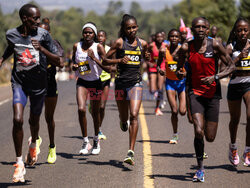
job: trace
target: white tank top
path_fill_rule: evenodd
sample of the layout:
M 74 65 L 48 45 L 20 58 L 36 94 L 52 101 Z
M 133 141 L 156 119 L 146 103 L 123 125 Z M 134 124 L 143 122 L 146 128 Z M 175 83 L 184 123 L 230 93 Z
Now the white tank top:
M 102 70 L 97 63 L 90 58 L 87 53 L 88 52 L 83 52 L 82 47 L 82 42 L 78 42 L 77 47 L 77 49 L 75 55 L 75 60 L 76 62 L 79 66 L 78 70 L 76 72 L 76 76 L 82 79 L 87 81 L 91 81 L 98 80 L 102 72 Z M 96 58 L 100 60 L 101 60 L 100 56 L 98 55 L 97 48 L 98 43 L 93 43 L 90 49 L 92 49 Z

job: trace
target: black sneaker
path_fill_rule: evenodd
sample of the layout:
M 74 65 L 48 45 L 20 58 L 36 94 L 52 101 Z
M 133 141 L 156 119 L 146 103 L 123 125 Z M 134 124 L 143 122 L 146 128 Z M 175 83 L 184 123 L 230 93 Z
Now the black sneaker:
M 128 129 L 128 122 L 130 121 L 128 121 L 124 123 L 122 122 L 120 122 L 120 127 L 123 132 L 126 132 Z

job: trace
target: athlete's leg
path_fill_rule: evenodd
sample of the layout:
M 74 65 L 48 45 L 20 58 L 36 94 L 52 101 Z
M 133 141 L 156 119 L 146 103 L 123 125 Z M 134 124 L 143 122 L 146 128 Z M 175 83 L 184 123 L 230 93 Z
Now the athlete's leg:
M 104 87 L 101 99 L 100 110 L 100 127 L 101 127 L 105 114 L 105 107 L 106 105 L 109 92 L 109 87 L 108 85 Z
M 160 102 L 162 99 L 163 101 L 163 85 L 165 80 L 165 76 L 160 75 L 160 73 L 157 73 L 157 86 L 158 94 L 156 104 L 156 108 L 159 108 Z
M 239 100 L 228 100 L 228 104 L 230 115 L 229 129 L 230 133 L 231 144 L 235 144 L 236 142 L 236 141 L 238 126 L 241 114 L 241 99 Z
M 76 99 L 77 99 L 78 109 L 78 115 L 80 127 L 82 132 L 82 136 L 85 137 L 87 137 L 87 127 L 86 110 L 86 102 L 88 95 L 88 91 L 85 87 L 79 86 L 77 86 Z
M 17 158 L 18 157 L 22 156 L 22 151 L 23 133 L 23 113 L 25 106 L 27 102 L 27 97 L 25 93 L 23 91 L 21 87 L 22 86 L 17 86 L 13 84 L 12 86 L 13 94 L 13 127 L 12 134 L 15 148 L 16 154 Z
M 178 120 L 178 110 L 176 98 L 176 91 L 174 90 L 167 90 L 166 92 L 169 104 L 170 104 L 171 110 L 171 121 L 174 134 L 176 134 L 177 133 L 178 125 L 177 126 Z
M 93 119 L 94 127 L 95 136 L 98 136 L 100 125 L 100 105 L 101 103 L 100 99 L 93 99 L 95 100 L 90 100 L 91 106 L 92 107 L 91 114 Z M 100 93 L 99 95 L 101 95 Z
M 182 92 L 178 94 L 179 102 L 179 112 L 183 117 L 185 115 L 187 110 L 186 109 L 186 105 L 187 107 L 186 102 L 186 95 L 185 91 L 182 91 Z
M 47 124 L 49 136 L 50 143 L 50 147 L 53 148 L 55 145 L 54 139 L 55 129 L 54 114 L 57 102 L 58 96 L 54 96 L 56 97 L 46 97 L 45 100 L 45 117 Z
M 157 90 L 157 73 L 151 73 L 149 74 L 150 80 L 149 78 L 150 84 L 150 90 L 151 94 L 154 94 Z
M 142 98 L 142 87 L 132 87 L 134 88 L 130 89 L 128 93 L 130 101 L 129 105 L 130 113 L 130 118 L 129 135 L 129 149 L 133 151 L 134 151 L 135 144 L 138 130 L 138 116 L 141 104 Z
M 246 105 L 246 111 L 247 119 L 246 134 L 246 146 L 249 147 L 250 147 L 250 91 L 249 91 L 245 93 L 243 97 L 245 105 Z
M 192 114 L 192 118 L 194 123 L 194 130 L 195 134 L 194 143 L 195 150 L 197 162 L 198 164 L 198 168 L 199 170 L 203 170 L 204 169 L 203 162 L 204 144 L 204 118 L 203 114 L 199 113 L 194 113 L 196 114 Z
M 127 122 L 128 118 L 128 109 L 129 101 L 125 98 L 127 97 L 126 93 L 122 90 L 115 90 L 115 96 L 118 109 L 119 113 L 120 122 L 125 123 Z

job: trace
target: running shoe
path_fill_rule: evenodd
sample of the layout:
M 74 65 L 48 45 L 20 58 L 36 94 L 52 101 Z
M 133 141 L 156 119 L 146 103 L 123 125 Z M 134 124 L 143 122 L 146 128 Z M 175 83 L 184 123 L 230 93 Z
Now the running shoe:
M 161 108 L 156 108 L 155 111 L 155 115 L 158 116 L 162 116 L 163 114 L 161 110 L 159 109 Z
M 130 165 L 134 165 L 135 164 L 134 157 L 134 151 L 130 150 L 128 150 L 127 156 L 124 160 L 124 162 L 130 164 Z
M 36 147 L 37 155 L 40 154 L 40 146 L 42 142 L 42 139 L 39 135 L 39 137 L 36 141 Z M 33 137 L 29 137 L 28 142 L 29 146 L 31 144 L 32 138 Z
M 50 148 L 49 146 L 49 151 L 47 159 L 47 162 L 51 164 L 55 163 L 57 157 L 56 154 L 56 145 L 54 148 Z
M 208 157 L 207 153 L 204 152 L 203 155 L 203 159 L 207 159 Z
M 197 170 L 193 178 L 193 182 L 204 182 L 204 171 L 202 170 Z
M 84 154 L 88 154 L 88 151 L 91 150 L 92 147 L 90 143 L 88 142 L 83 142 L 82 148 L 79 152 L 79 154 L 86 155 Z
M 177 144 L 178 142 L 178 135 L 174 135 L 170 141 L 168 142 L 171 144 Z
M 26 164 L 32 166 L 37 162 L 38 158 L 37 151 L 36 152 L 36 147 L 34 148 L 29 147 L 29 151 L 26 157 Z
M 25 169 L 24 164 L 19 164 L 17 163 L 12 166 L 16 167 L 13 175 L 13 181 L 14 183 L 21 182 L 25 182 L 24 175 L 26 174 L 26 170 Z
M 104 139 L 102 140 L 106 140 L 106 136 L 101 132 L 103 131 L 99 131 L 98 135 L 98 139 L 100 140 Z
M 92 154 L 94 155 L 98 155 L 100 152 L 100 141 L 98 140 L 94 140 L 93 145 Z
M 243 156 L 244 160 L 244 166 L 249 167 L 250 165 L 250 152 L 244 152 Z
M 238 149 L 234 149 L 229 146 L 229 155 L 228 156 L 231 163 L 235 166 L 237 166 L 238 165 L 240 161 L 239 156 L 237 150 Z
M 125 132 L 129 129 L 128 128 L 129 121 L 128 121 L 124 123 L 122 122 L 120 122 L 120 127 L 123 132 Z

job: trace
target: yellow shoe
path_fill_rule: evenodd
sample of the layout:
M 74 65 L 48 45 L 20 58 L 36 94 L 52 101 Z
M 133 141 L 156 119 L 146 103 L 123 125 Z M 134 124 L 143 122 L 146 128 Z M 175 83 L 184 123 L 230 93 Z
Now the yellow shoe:
M 49 151 L 48 155 L 47 162 L 51 164 L 55 163 L 57 157 L 56 156 L 56 145 L 54 148 L 50 148 L 49 146 Z
M 99 131 L 98 136 L 99 140 L 106 140 L 106 136 L 101 132 L 103 131 Z

